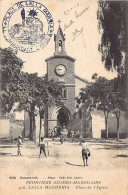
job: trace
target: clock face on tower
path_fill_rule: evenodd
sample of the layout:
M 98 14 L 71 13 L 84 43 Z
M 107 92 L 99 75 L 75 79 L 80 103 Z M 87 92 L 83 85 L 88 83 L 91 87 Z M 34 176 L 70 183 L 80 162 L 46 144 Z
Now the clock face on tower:
M 57 65 L 55 69 L 56 74 L 60 76 L 63 76 L 66 72 L 67 71 L 65 66 L 61 64 L 59 65 Z

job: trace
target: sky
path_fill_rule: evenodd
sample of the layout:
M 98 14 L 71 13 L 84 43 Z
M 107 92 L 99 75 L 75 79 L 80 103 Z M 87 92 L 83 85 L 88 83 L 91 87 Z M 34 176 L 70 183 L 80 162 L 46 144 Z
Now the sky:
M 97 11 L 98 5 L 97 0 L 46 0 L 48 1 L 40 0 L 36 0 L 48 8 L 49 12 L 51 13 L 54 21 L 54 31 L 50 41 L 44 48 L 39 51 L 32 53 L 26 53 L 18 51 L 17 55 L 24 61 L 23 71 L 31 73 L 37 72 L 41 76 L 46 74 L 46 64 L 45 59 L 53 55 L 55 49 L 54 40 L 54 36 L 58 29 L 58 22 L 59 18 L 61 21 L 60 25 L 64 33 L 66 38 L 65 45 L 67 54 L 72 57 L 76 59 L 75 64 L 75 74 L 91 82 L 91 78 L 94 73 L 98 73 L 99 76 L 103 76 L 110 79 L 116 76 L 116 72 L 109 72 L 105 70 L 104 65 L 101 61 L 101 55 L 98 50 L 98 45 L 100 41 L 101 37 L 98 30 Z M 12 0 L 2 0 L 1 3 L 2 10 L 1 15 L 0 25 L 2 26 L 2 20 L 5 15 L 7 11 L 13 4 L 18 1 Z M 9 47 L 10 43 L 5 40 L 1 29 L 0 33 L 1 41 L 1 48 Z M 13 16 L 13 23 L 17 23 L 18 19 L 15 22 L 15 18 Z

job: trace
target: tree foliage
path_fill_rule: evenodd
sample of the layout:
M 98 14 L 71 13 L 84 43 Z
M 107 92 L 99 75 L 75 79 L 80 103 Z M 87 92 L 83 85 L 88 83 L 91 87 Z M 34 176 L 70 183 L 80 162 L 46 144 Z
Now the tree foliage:
M 4 49 L 0 48 L 0 67 L 1 85 L 1 93 L 0 97 L 1 105 L 1 112 L 3 113 L 10 112 L 12 108 L 15 103 L 17 96 L 18 84 L 19 84 L 18 82 L 21 75 L 21 70 L 23 63 L 23 61 L 16 56 L 12 51 L 11 49 L 7 48 Z
M 112 112 L 116 115 L 117 121 L 117 139 L 119 139 L 119 120 L 121 111 L 126 111 L 126 107 L 125 90 L 125 73 L 123 76 L 113 79 L 114 80 L 109 80 L 103 77 L 96 77 L 95 79 L 95 74 L 92 78 L 96 81 L 91 83 L 85 88 L 82 88 L 80 93 L 78 97 L 76 99 L 78 104 L 85 103 L 86 103 L 91 112 L 92 108 L 95 108 L 102 111 L 103 111 L 105 118 L 105 123 L 106 135 L 108 138 L 108 116 L 110 112 Z
M 40 116 L 40 122 L 41 123 L 43 116 L 44 110 L 45 112 L 46 107 L 50 107 L 52 105 L 59 105 L 63 103 L 61 101 L 62 97 L 61 88 L 63 87 L 58 84 L 59 83 L 52 81 L 54 80 L 48 81 L 47 82 L 47 78 L 41 77 L 39 77 L 37 73 L 30 74 L 28 73 L 22 73 L 22 76 L 20 80 L 20 83 L 18 91 L 18 105 L 16 110 L 19 111 L 25 110 L 26 111 L 29 113 L 30 121 L 30 137 L 33 141 L 33 135 L 35 128 L 35 116 L 39 114 Z M 40 124 L 40 128 L 41 128 L 41 124 Z
M 109 81 L 105 78 L 104 77 L 100 77 L 96 79 L 95 82 L 91 82 L 90 84 L 85 87 L 87 88 L 82 88 L 80 94 L 79 93 L 79 97 L 76 98 L 78 104 L 82 103 L 89 102 L 88 104 L 91 110 L 91 108 L 93 108 L 97 107 L 99 109 L 103 111 L 106 111 L 106 108 L 109 112 L 110 108 L 110 104 L 109 106 L 111 94 L 110 93 L 107 89 L 109 89 L 109 85 L 110 85 Z
M 28 73 L 22 73 L 22 77 L 20 81 L 20 84 L 18 92 L 19 96 L 19 100 L 18 109 L 19 111 L 24 110 L 28 111 L 30 113 L 34 112 L 35 108 L 35 107 L 40 108 L 40 107 L 43 108 L 47 105 L 48 106 L 50 106 L 54 104 L 58 105 L 61 101 L 62 93 L 61 95 L 61 90 L 62 86 L 61 86 L 56 82 L 52 81 L 54 80 L 48 81 L 47 80 L 47 79 L 43 77 L 39 77 L 37 73 L 30 74 Z
M 102 56 L 102 61 L 104 62 L 106 70 L 111 70 L 115 69 L 119 72 L 120 67 L 124 65 L 126 61 L 127 43 L 127 33 L 126 29 L 127 25 L 127 10 L 128 2 L 124 1 L 99 1 L 98 3 L 98 7 L 97 16 L 99 23 L 99 31 L 102 32 L 101 42 L 99 45 L 99 51 L 101 52 Z

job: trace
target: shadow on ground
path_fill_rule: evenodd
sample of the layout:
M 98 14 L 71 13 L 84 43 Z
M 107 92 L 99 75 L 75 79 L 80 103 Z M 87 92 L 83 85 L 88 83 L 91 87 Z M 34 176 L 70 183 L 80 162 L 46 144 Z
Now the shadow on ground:
M 31 158 L 39 159 L 39 155 L 30 155 L 26 157 Z
M 124 150 L 128 149 L 128 145 L 121 145 L 123 144 L 117 145 L 105 145 L 97 144 L 105 147 L 100 148 L 96 148 L 96 150 Z
M 60 142 L 58 143 L 51 143 L 54 145 L 62 145 Z
M 128 155 L 125 155 L 121 154 L 123 155 L 118 155 L 113 158 L 116 158 L 123 157 L 128 158 Z
M 13 146 L 7 145 L 9 146 L 0 146 L 0 148 L 16 148 L 18 146 Z
M 73 164 L 69 162 L 64 162 L 67 164 L 72 166 L 76 166 L 83 167 L 83 165 L 79 165 Z
M 10 153 L 8 153 L 0 152 L 0 156 L 16 156 L 18 155 L 13 155 Z

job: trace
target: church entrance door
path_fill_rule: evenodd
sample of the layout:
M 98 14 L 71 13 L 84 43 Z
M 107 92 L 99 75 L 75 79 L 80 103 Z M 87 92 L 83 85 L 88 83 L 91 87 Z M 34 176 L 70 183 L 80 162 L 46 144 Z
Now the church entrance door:
M 59 113 L 58 111 L 57 120 L 57 126 L 61 126 L 61 128 L 64 124 L 67 128 L 68 126 L 68 122 L 69 118 L 67 113 L 62 109 L 60 109 Z
M 64 127 L 69 130 L 70 126 L 71 114 L 70 110 L 65 106 L 61 107 L 56 107 L 53 111 L 51 117 L 51 118 L 48 122 L 48 129 L 52 130 L 56 128 L 57 128 L 57 135 L 60 135 L 60 133 L 64 128 Z

